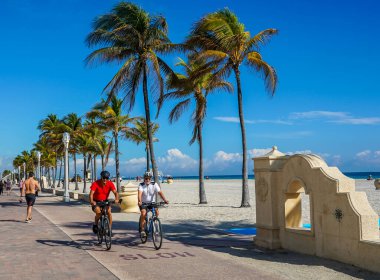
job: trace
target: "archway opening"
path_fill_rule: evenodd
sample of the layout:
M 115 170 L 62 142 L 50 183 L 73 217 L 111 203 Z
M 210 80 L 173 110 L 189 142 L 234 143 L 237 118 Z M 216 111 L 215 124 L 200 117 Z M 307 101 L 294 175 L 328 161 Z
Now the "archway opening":
M 311 231 L 312 225 L 311 220 L 311 198 L 309 194 L 305 193 L 305 186 L 303 182 L 298 179 L 294 179 L 288 186 L 287 191 L 285 194 L 285 227 L 292 229 L 299 229 Z

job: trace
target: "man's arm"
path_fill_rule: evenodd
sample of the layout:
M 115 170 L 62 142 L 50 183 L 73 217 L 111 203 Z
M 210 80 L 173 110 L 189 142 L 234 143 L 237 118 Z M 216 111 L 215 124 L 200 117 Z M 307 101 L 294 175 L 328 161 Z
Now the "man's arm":
M 25 196 L 25 180 L 22 185 L 22 189 L 21 196 Z
M 37 180 L 35 180 L 35 183 L 38 190 L 41 191 L 41 188 Z
M 141 206 L 142 204 L 142 191 L 139 190 L 138 193 L 138 205 Z
M 93 197 L 94 192 L 95 191 L 91 190 L 89 196 L 90 204 L 92 205 L 96 205 L 96 202 L 94 202 Z
M 169 202 L 168 199 L 167 201 L 162 191 L 159 191 L 158 193 L 166 204 L 170 203 Z
M 117 189 L 113 190 L 112 191 L 115 197 L 115 202 L 118 203 L 119 203 L 119 195 L 117 191 L 115 190 Z

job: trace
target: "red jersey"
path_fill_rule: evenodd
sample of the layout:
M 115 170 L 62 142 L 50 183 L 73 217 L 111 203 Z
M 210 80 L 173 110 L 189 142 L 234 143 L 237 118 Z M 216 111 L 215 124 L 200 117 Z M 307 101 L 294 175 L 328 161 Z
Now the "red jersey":
M 102 186 L 102 180 L 97 180 L 91 185 L 90 189 L 94 192 L 93 197 L 94 200 L 97 201 L 102 201 L 108 199 L 109 194 L 111 190 L 116 190 L 115 185 L 110 181 L 109 180 L 107 181 L 105 186 Z

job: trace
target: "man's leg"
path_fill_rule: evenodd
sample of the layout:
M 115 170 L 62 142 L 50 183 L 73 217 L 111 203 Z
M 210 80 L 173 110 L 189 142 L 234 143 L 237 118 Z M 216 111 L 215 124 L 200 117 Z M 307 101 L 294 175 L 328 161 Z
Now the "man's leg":
M 146 213 L 146 209 L 141 209 L 140 220 L 140 224 L 141 226 L 140 231 L 143 232 L 144 232 L 145 224 Z
M 28 205 L 27 210 L 27 216 L 26 220 L 28 220 L 28 222 L 31 218 L 32 208 L 33 206 Z
M 109 219 L 110 228 L 112 229 L 112 218 L 111 207 L 109 207 L 108 210 L 107 214 Z
M 93 232 L 96 234 L 98 231 L 98 222 L 101 216 L 101 211 L 99 206 L 93 206 L 92 209 L 95 214 L 95 218 L 94 223 L 92 227 Z
M 101 216 L 101 211 L 99 206 L 97 206 L 94 211 L 96 215 L 95 216 L 95 223 L 93 224 L 98 225 L 98 222 Z

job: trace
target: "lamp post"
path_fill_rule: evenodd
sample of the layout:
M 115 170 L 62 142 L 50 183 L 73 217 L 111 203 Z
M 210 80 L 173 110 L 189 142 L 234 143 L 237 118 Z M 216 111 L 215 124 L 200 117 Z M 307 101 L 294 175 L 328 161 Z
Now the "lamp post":
M 41 153 L 39 150 L 37 153 L 38 163 L 37 176 L 39 185 L 41 186 L 41 172 L 40 165 Z
M 21 181 L 21 175 L 20 168 L 22 167 L 18 166 L 18 181 Z
M 65 132 L 64 134 L 63 132 L 63 138 L 62 140 L 64 145 L 65 151 L 64 171 L 64 192 L 63 201 L 65 202 L 69 202 L 70 200 L 68 189 L 69 180 L 68 179 L 69 174 L 68 163 L 68 149 L 69 145 L 70 137 L 69 133 Z
M 27 163 L 23 162 L 23 173 L 24 171 L 23 176 L 25 182 L 26 179 L 26 175 L 25 170 L 26 164 Z

